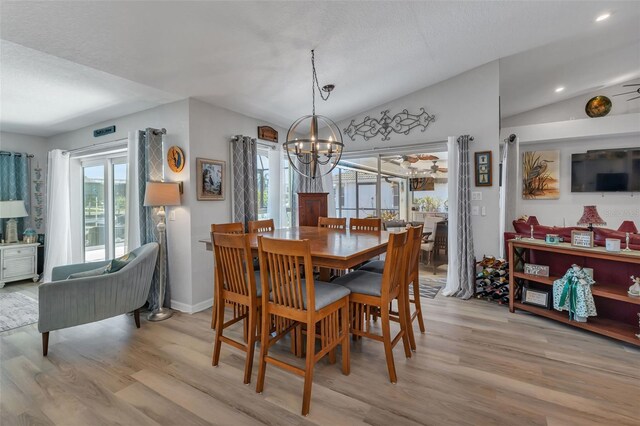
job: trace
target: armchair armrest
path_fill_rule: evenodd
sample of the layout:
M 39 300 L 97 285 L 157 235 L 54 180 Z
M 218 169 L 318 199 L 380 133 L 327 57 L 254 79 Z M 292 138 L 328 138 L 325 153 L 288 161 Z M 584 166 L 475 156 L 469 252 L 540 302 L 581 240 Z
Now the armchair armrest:
M 57 281 L 66 280 L 69 275 L 76 273 L 83 272 L 99 268 L 107 265 L 111 261 L 99 261 L 97 262 L 83 263 L 79 264 L 67 265 L 55 267 L 52 270 L 52 281 Z

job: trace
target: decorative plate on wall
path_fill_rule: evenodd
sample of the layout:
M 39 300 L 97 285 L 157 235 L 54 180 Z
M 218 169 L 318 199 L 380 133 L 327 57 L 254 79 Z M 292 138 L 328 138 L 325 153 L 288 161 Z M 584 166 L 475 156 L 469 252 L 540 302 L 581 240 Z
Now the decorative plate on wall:
M 608 97 L 604 96 L 595 96 L 588 101 L 585 107 L 585 111 L 588 116 L 592 118 L 603 117 L 607 115 L 611 110 L 612 106 L 612 102 Z
M 185 163 L 185 159 L 183 151 L 179 147 L 175 146 L 171 146 L 167 153 L 167 161 L 169 166 L 172 171 L 178 173 L 182 171 L 184 167 Z

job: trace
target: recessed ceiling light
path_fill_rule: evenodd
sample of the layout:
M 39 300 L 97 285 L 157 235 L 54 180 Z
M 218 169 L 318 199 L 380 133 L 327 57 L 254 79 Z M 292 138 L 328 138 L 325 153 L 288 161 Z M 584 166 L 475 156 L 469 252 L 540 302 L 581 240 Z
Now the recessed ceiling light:
M 564 91 L 565 88 L 563 87 L 557 87 L 555 90 L 556 94 L 557 93 Z
M 604 21 L 610 17 L 610 13 L 606 13 L 597 17 L 595 21 L 598 22 Z

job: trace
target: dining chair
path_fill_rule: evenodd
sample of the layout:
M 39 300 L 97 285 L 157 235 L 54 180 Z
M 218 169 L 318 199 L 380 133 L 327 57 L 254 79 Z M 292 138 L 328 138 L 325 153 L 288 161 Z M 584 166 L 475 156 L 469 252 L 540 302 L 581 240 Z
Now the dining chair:
M 244 384 L 250 383 L 254 355 L 255 343 L 258 338 L 257 332 L 262 300 L 262 287 L 255 284 L 260 281 L 260 271 L 253 271 L 249 234 L 242 234 L 212 233 L 212 239 L 216 264 L 216 273 L 217 277 L 215 289 L 216 310 L 215 314 L 217 326 L 215 336 L 212 362 L 212 366 L 218 366 L 222 341 L 246 353 L 244 376 Z M 248 321 L 246 337 L 246 344 L 232 339 L 224 335 L 224 329 L 242 320 Z M 244 307 L 243 313 L 226 322 L 224 319 L 226 303 L 232 303 L 236 306 Z
M 421 244 L 421 252 L 428 252 L 428 266 L 430 263 L 433 267 L 434 276 L 437 272 L 435 260 L 436 246 L 436 237 L 438 224 L 444 220 L 442 218 L 434 216 L 426 216 L 424 224 L 424 232 L 432 232 L 429 236 L 427 241 Z
M 335 360 L 335 349 L 340 344 L 342 349 L 342 372 L 346 375 L 350 373 L 348 312 L 349 306 L 349 291 L 346 287 L 313 279 L 310 245 L 309 240 L 282 240 L 263 237 L 259 237 L 258 242 L 262 281 L 262 307 L 263 311 L 259 371 L 256 392 L 263 393 L 267 363 L 304 377 L 304 385 L 302 415 L 306 416 L 309 412 L 314 365 L 328 353 L 331 361 Z M 305 324 L 307 334 L 305 368 L 299 368 L 269 355 L 269 348 L 290 331 Z M 317 327 L 319 327 L 320 350 L 315 352 Z M 277 324 L 276 330 L 271 334 L 269 324 Z M 271 281 L 271 292 L 268 286 Z M 278 317 L 274 321 L 271 316 Z
M 232 223 L 212 224 L 210 227 L 211 238 L 214 233 L 244 234 L 244 227 L 242 223 L 238 222 L 234 222 Z M 217 278 L 217 274 L 214 274 L 214 295 L 213 304 L 211 325 L 211 329 L 216 329 L 216 307 L 215 286 L 215 282 Z M 227 306 L 233 307 L 234 311 L 234 318 L 236 318 L 239 313 L 240 307 L 235 304 L 231 303 L 226 303 Z M 214 262 L 215 260 L 215 251 L 214 253 Z M 213 237 L 211 242 L 213 243 Z
M 382 274 L 359 270 L 352 272 L 334 280 L 334 284 L 343 285 L 351 291 L 349 298 L 350 306 L 351 330 L 352 334 L 383 342 L 390 381 L 396 383 L 397 377 L 393 355 L 393 347 L 402 339 L 406 357 L 410 359 L 411 353 L 407 330 L 407 315 L 399 315 L 398 320 L 401 330 L 392 338 L 390 325 L 391 319 L 390 305 L 393 300 L 398 300 L 399 312 L 407 313 L 405 290 L 410 246 L 407 232 L 389 234 L 388 244 L 384 270 Z M 368 322 L 369 308 L 375 308 L 380 314 L 382 335 L 373 333 L 370 328 L 370 320 Z
M 249 221 L 248 224 L 248 233 L 270 232 L 275 230 L 275 228 L 273 219 L 267 219 L 263 220 Z
M 357 231 L 378 231 L 382 230 L 382 222 L 380 218 L 350 218 L 349 223 L 349 229 Z
M 338 229 L 343 230 L 341 229 L 346 229 L 346 218 L 338 218 L 322 217 L 318 217 L 318 227 L 323 228 Z
M 407 281 L 405 286 L 407 301 L 406 311 L 407 319 L 407 331 L 411 348 L 414 352 L 417 348 L 413 331 L 413 323 L 417 318 L 420 332 L 425 334 L 425 329 L 420 297 L 419 276 L 419 260 L 423 230 L 423 225 L 413 226 L 408 228 L 408 243 L 411 247 L 409 255 L 409 261 L 407 269 Z M 379 260 L 375 260 L 369 262 L 358 269 L 359 270 L 382 274 L 384 271 L 384 261 Z M 412 286 L 413 294 L 413 299 L 409 295 L 409 286 Z M 410 313 L 410 305 L 414 304 L 414 312 Z M 395 314 L 399 315 L 400 310 Z

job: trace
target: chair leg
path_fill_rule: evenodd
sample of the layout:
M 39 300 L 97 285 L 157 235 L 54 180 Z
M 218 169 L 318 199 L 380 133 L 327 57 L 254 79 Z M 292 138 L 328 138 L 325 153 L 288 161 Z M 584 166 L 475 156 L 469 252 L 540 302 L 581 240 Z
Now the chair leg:
M 302 415 L 306 417 L 309 413 L 313 376 L 313 372 L 315 361 L 315 324 L 307 324 L 307 341 L 305 369 L 303 401 L 302 408 Z
M 436 275 L 436 265 L 434 251 L 432 251 L 431 254 L 431 261 L 433 269 L 433 274 Z
M 245 365 L 244 384 L 249 384 L 251 379 L 252 368 L 254 355 L 256 335 L 257 323 L 257 310 L 250 310 L 249 313 L 248 324 L 249 322 L 248 328 L 247 351 Z
M 416 310 L 416 314 L 418 321 L 419 326 L 421 333 L 425 333 L 425 328 L 422 311 L 421 306 L 420 294 L 419 281 L 419 277 L 413 280 L 414 305 Z
M 262 393 L 264 388 L 264 384 L 266 371 L 266 358 L 268 353 L 269 339 L 269 327 L 271 315 L 267 312 L 265 312 L 265 308 L 263 305 L 262 320 L 262 325 L 261 342 L 259 360 L 259 369 L 257 382 L 256 387 L 256 393 Z
M 212 366 L 217 366 L 219 362 L 220 351 L 222 342 L 220 338 L 222 336 L 224 327 L 224 317 L 225 303 L 216 304 L 216 310 L 215 314 L 216 324 L 214 346 L 212 361 Z
M 48 352 L 49 334 L 49 332 L 46 332 L 42 333 L 42 346 L 43 356 L 47 356 Z
M 389 312 L 384 307 L 381 314 L 382 330 L 384 347 L 388 370 L 391 383 L 397 383 L 397 378 L 391 343 L 391 336 Z
M 344 375 L 350 375 L 350 352 L 349 329 L 349 303 L 350 302 L 346 301 L 344 306 L 341 310 L 341 331 L 343 335 L 341 343 L 342 353 L 342 371 Z
M 134 318 L 136 326 L 136 328 L 140 329 L 140 309 L 135 309 L 133 313 L 134 314 Z
M 406 357 L 411 359 L 411 348 L 415 348 L 415 340 L 413 335 L 412 330 L 407 321 L 409 316 L 407 298 L 409 297 L 406 295 L 407 291 L 402 291 L 398 298 L 398 314 L 400 326 L 402 334 L 402 339 Z

